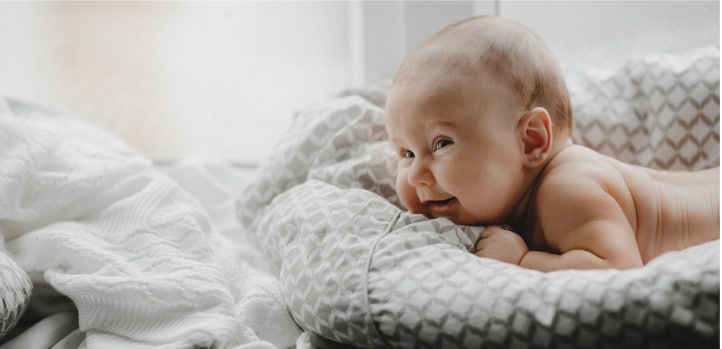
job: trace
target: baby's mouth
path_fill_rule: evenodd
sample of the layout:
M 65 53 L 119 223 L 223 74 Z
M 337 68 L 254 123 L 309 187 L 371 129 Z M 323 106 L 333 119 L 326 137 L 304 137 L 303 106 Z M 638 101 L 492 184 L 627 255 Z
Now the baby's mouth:
M 455 197 L 452 197 L 447 199 L 441 200 L 430 200 L 426 202 L 426 203 L 435 214 L 443 215 L 450 213 L 453 209 L 457 201 Z

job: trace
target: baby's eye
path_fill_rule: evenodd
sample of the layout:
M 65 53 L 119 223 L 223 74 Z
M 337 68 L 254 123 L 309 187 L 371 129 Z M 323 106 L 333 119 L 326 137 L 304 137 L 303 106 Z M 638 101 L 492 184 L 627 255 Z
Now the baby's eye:
M 411 158 L 414 158 L 414 153 L 407 149 L 402 149 L 400 153 L 402 159 L 403 158 L 407 159 Z
M 450 140 L 445 138 L 438 138 L 433 144 L 433 150 L 436 151 L 441 149 L 449 145 L 453 144 L 453 141 Z

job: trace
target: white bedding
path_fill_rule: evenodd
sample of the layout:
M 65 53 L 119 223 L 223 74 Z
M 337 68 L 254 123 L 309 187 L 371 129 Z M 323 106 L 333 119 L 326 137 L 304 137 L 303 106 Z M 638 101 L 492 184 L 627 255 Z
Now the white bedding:
M 168 348 L 307 347 L 321 338 L 301 331 L 290 317 L 282 296 L 277 263 L 286 257 L 278 246 L 267 244 L 263 255 L 237 220 L 250 223 L 280 194 L 312 178 L 342 188 L 364 188 L 396 204 L 390 172 L 374 177 L 372 168 L 393 169 L 394 162 L 383 156 L 385 131 L 380 121 L 383 91 L 350 91 L 355 98 L 340 99 L 306 109 L 307 117 L 327 116 L 335 122 L 315 128 L 316 136 L 305 135 L 312 123 L 290 130 L 285 141 L 292 151 L 282 151 L 267 163 L 267 171 L 251 176 L 251 170 L 220 163 L 187 160 L 158 166 L 102 130 L 35 106 L 0 98 L 0 232 L 5 249 L 34 280 L 33 298 L 20 335 L 0 348 L 95 348 L 164 347 Z M 719 163 L 719 81 L 708 86 L 715 96 L 689 100 L 703 112 L 691 112 L 689 125 L 703 125 L 702 130 L 713 131 L 700 141 L 693 137 L 683 138 L 705 150 L 704 156 L 687 156 L 682 145 L 673 159 L 660 158 L 664 164 L 677 162 L 703 166 Z M 590 131 L 583 134 L 616 134 L 620 127 L 579 118 Z M 637 150 L 657 163 L 656 154 L 647 154 L 657 146 L 635 146 L 609 145 L 611 150 Z M 605 80 L 602 88 L 580 96 L 592 97 L 620 84 L 615 80 Z M 707 70 L 692 75 L 719 77 L 719 64 Z M 637 142 L 650 131 L 625 128 Z M 649 106 L 636 103 L 633 115 L 654 115 L 637 109 Z M 687 110 L 687 103 L 666 103 L 662 105 Z M 355 178 L 341 167 L 365 174 Z M 690 92 L 708 91 L 697 84 Z M 585 98 L 585 107 L 600 98 Z M 719 49 L 715 47 L 713 60 L 719 62 Z M 301 208 L 308 206 L 307 197 L 302 195 Z M 328 134 L 328 144 L 315 139 Z M 636 91 L 625 88 L 619 92 L 623 95 Z M 628 80 L 633 76 L 622 71 L 621 77 Z M 719 277 L 712 281 L 718 293 Z M 349 323 L 339 323 L 340 329 L 349 328 Z M 247 202 L 235 207 L 239 197 Z M 309 315 L 319 308 L 308 307 Z M 281 209 L 283 219 L 290 211 Z M 274 262 L 267 255 L 278 255 Z M 259 232 L 270 237 L 269 230 Z M 583 116 L 585 109 L 574 112 Z M 369 120 L 375 127 L 366 127 Z
M 47 319 L 45 328 L 38 323 L 4 347 L 48 347 L 42 340 L 54 336 L 67 339 L 57 347 L 104 348 L 155 347 L 181 348 L 287 347 L 295 344 L 301 332 L 291 320 L 280 297 L 278 279 L 267 272 L 265 263 L 251 242 L 245 239 L 234 216 L 232 201 L 246 172 L 218 164 L 184 162 L 163 167 L 164 175 L 149 161 L 104 131 L 69 118 L 26 114 L 21 116 L 5 113 L 0 116 L 0 231 L 4 238 L 4 248 L 33 279 L 35 290 L 28 315 Z M 57 311 L 42 305 L 55 303 L 57 295 L 52 288 L 72 300 L 71 311 L 77 308 L 77 328 L 66 326 L 73 316 L 47 316 Z

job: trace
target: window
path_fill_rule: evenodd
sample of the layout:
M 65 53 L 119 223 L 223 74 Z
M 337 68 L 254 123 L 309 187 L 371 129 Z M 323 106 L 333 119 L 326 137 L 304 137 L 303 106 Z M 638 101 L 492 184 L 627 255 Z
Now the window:
M 391 78 L 404 56 L 426 38 L 447 24 L 478 14 L 499 13 L 523 23 L 542 36 L 559 59 L 567 75 L 582 66 L 612 67 L 633 54 L 652 52 L 671 52 L 719 43 L 719 2 L 534 2 L 500 1 L 365 1 L 331 2 L 298 1 L 282 2 L 0 2 L 0 39 L 4 54 L 0 56 L 0 91 L 14 97 L 76 112 L 80 116 L 102 126 L 152 158 L 196 157 L 233 160 L 253 164 L 265 158 L 288 124 L 294 110 L 305 105 L 329 97 L 347 87 L 358 87 Z

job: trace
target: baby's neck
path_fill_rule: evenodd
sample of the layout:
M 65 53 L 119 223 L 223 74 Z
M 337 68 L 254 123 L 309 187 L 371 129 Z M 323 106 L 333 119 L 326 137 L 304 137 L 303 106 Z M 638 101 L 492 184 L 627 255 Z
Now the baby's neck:
M 565 137 L 555 146 L 553 146 L 546 160 L 539 166 L 531 170 L 530 170 L 526 183 L 526 189 L 515 209 L 512 213 L 508 222 L 517 232 L 521 232 L 523 226 L 528 220 L 529 207 L 537 190 L 538 180 L 540 176 L 546 168 L 549 163 L 564 149 L 573 144 L 570 138 Z

